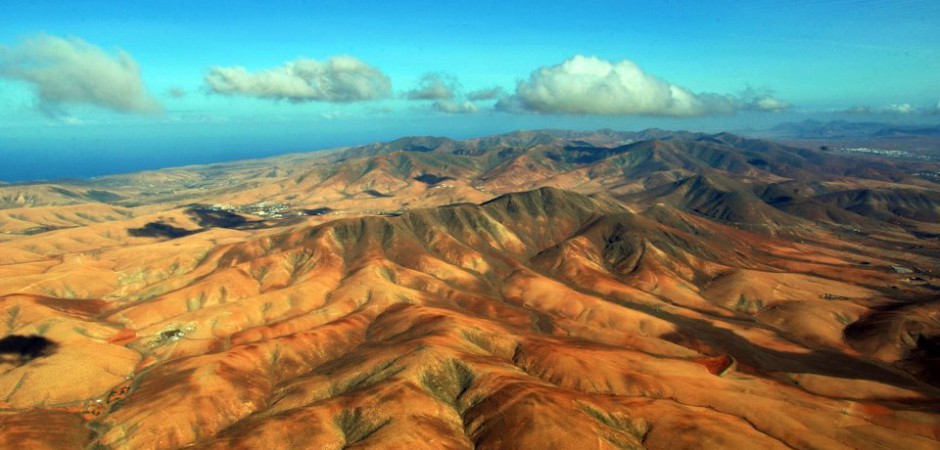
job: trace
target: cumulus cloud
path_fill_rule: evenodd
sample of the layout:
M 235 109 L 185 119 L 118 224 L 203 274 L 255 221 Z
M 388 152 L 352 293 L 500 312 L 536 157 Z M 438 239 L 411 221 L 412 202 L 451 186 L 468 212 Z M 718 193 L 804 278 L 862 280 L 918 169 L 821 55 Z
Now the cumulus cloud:
M 791 106 L 790 104 L 774 97 L 772 91 L 768 89 L 756 89 L 749 86 L 739 97 L 737 103 L 738 108 L 744 110 L 756 111 L 777 112 L 788 110 Z
M 645 72 L 634 62 L 627 60 L 612 62 L 597 58 L 577 55 L 558 65 L 539 68 L 531 74 L 528 80 L 521 81 L 516 85 L 515 95 L 501 101 L 496 107 L 506 110 L 520 108 L 526 111 L 543 113 L 614 115 L 693 116 L 733 113 L 735 109 L 734 98 L 713 94 L 696 94 Z
M 940 111 L 940 103 L 934 107 L 918 107 L 908 103 L 901 103 L 899 104 L 890 104 L 877 107 L 865 106 L 855 106 L 839 111 L 839 112 L 851 114 L 877 114 L 900 115 L 925 114 L 933 114 Z
M 872 108 L 868 106 L 853 106 L 843 110 L 837 112 L 852 114 L 869 114 L 872 112 Z
M 432 106 L 432 108 L 440 112 L 451 114 L 468 114 L 477 113 L 479 110 L 477 106 L 471 101 L 467 100 L 467 101 L 460 102 L 448 99 L 436 101 Z
M 469 95 L 465 97 L 461 94 L 461 84 L 455 76 L 443 73 L 425 73 L 415 89 L 405 92 L 404 97 L 410 100 L 427 101 L 433 101 L 429 106 L 430 110 L 448 114 L 470 114 L 479 112 L 479 108 L 472 100 L 477 99 Z
M 519 82 L 513 95 L 504 97 L 496 104 L 497 110 L 554 114 L 616 115 L 635 115 L 685 117 L 732 114 L 740 110 L 769 111 L 780 111 L 790 108 L 789 104 L 772 96 L 770 92 L 749 89 L 740 97 L 710 93 L 695 93 L 683 87 L 675 85 L 645 71 L 635 63 L 629 60 L 613 62 L 598 58 L 577 55 L 557 65 L 542 67 L 531 73 L 528 79 Z
M 349 56 L 336 56 L 322 62 L 312 59 L 300 58 L 271 69 L 252 73 L 243 67 L 212 67 L 205 77 L 205 82 L 211 92 L 226 95 L 237 95 L 268 99 L 287 100 L 293 102 L 304 102 L 315 101 L 339 103 L 378 99 L 388 97 L 391 91 L 391 83 L 389 77 L 376 68 L 356 58 Z
M 48 35 L 37 35 L 24 40 L 14 47 L 0 46 L 0 77 L 27 82 L 35 87 L 40 110 L 51 116 L 64 117 L 63 105 L 86 104 L 124 113 L 141 113 L 146 114 L 163 112 L 163 107 L 145 90 L 139 66 L 129 54 L 121 50 L 115 51 L 113 55 L 96 46 L 77 38 L 64 38 Z
M 467 94 L 467 99 L 473 101 L 482 101 L 498 99 L 504 94 L 504 90 L 500 87 L 494 87 L 490 88 L 482 89 L 474 91 Z
M 882 109 L 883 112 L 891 114 L 910 114 L 918 111 L 919 110 L 907 102 L 903 104 L 892 104 L 884 106 Z
M 442 73 L 426 73 L 422 77 L 418 85 L 415 89 L 409 91 L 405 94 L 408 99 L 415 100 L 446 100 L 453 99 L 461 86 L 454 76 Z

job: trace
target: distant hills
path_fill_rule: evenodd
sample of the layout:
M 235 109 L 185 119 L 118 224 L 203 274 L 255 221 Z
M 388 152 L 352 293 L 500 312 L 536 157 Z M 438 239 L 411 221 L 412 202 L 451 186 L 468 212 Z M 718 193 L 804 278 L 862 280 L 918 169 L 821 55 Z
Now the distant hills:
M 241 212 L 256 213 L 267 208 L 275 216 L 327 208 L 333 215 L 365 210 L 395 212 L 411 208 L 464 201 L 480 202 L 499 194 L 548 186 L 608 195 L 641 208 L 661 202 L 744 226 L 793 229 L 803 219 L 834 225 L 853 225 L 851 218 L 860 216 L 913 229 L 940 216 L 940 199 L 934 195 L 930 163 L 858 156 L 797 147 L 725 133 L 712 134 L 651 129 L 638 132 L 538 130 L 517 132 L 461 141 L 442 137 L 413 137 L 322 153 L 312 153 L 243 162 L 190 167 L 60 183 L 22 183 L 0 186 L 0 208 L 93 204 L 127 208 L 201 204 L 240 205 Z M 870 124 L 804 122 L 791 125 L 792 129 L 843 129 L 879 133 L 889 132 Z M 54 225 L 23 220 L 23 229 L 53 229 L 63 226 L 61 219 Z M 835 213 L 833 207 L 852 214 Z M 264 203 L 267 207 L 249 206 Z
M 771 135 L 777 137 L 804 139 L 857 139 L 914 136 L 940 136 L 940 125 L 900 125 L 872 122 L 852 122 L 841 120 L 824 122 L 813 120 L 806 120 L 801 122 L 788 122 L 777 125 L 770 129 Z

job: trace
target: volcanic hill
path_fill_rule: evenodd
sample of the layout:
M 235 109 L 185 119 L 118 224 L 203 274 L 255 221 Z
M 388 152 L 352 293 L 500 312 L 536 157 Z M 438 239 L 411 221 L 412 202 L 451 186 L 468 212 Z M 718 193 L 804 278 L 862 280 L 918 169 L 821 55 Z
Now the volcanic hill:
M 526 131 L 470 140 L 418 137 L 364 146 L 234 163 L 179 168 L 66 182 L 0 184 L 0 330 L 7 341 L 0 348 L 0 447 L 50 449 L 300 448 L 479 449 L 884 448 L 935 449 L 940 440 L 940 183 L 920 174 L 940 172 L 937 162 L 841 154 L 730 135 L 653 130 L 637 132 Z

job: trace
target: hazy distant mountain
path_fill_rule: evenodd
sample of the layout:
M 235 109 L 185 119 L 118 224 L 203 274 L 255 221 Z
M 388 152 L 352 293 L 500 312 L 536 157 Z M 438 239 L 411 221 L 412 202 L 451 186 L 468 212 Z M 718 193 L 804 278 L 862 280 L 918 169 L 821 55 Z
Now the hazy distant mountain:
M 850 122 L 842 120 L 824 122 L 813 120 L 807 120 L 800 122 L 788 122 L 777 125 L 770 130 L 774 136 L 798 139 L 853 139 L 906 136 L 940 136 L 940 125 L 899 125 L 871 122 Z

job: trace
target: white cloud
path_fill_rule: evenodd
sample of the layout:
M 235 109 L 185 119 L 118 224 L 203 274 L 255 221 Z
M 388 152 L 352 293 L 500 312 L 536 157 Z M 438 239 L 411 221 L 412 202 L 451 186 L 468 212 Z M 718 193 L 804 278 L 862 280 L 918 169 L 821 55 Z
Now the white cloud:
M 515 95 L 500 102 L 496 107 L 506 110 L 520 109 L 531 112 L 542 113 L 612 115 L 693 116 L 733 113 L 736 109 L 734 97 L 712 94 L 696 94 L 682 87 L 674 85 L 644 71 L 632 61 L 624 60 L 615 63 L 594 57 L 587 57 L 578 55 L 554 66 L 539 68 L 531 74 L 528 80 L 521 81 L 516 85 Z
M 390 79 L 378 69 L 350 56 L 337 56 L 322 62 L 316 60 L 301 58 L 283 64 L 282 66 L 258 72 L 250 73 L 245 67 L 212 67 L 206 76 L 205 81 L 211 92 L 228 95 L 238 95 L 269 99 L 282 99 L 294 102 L 318 101 L 339 103 L 379 99 L 389 96 L 391 89 Z
M 453 99 L 460 85 L 454 76 L 442 73 L 428 73 L 423 75 L 417 87 L 405 94 L 408 99 L 415 100 L 438 100 Z
M 85 123 L 84 121 L 78 118 L 70 116 L 64 116 L 60 118 L 60 122 L 66 125 L 81 125 Z
M 473 101 L 480 101 L 493 100 L 498 98 L 504 94 L 503 88 L 499 87 L 494 87 L 490 88 L 482 89 L 471 92 L 467 94 L 467 99 Z
M 772 91 L 768 89 L 757 89 L 749 87 L 739 96 L 737 103 L 737 107 L 742 110 L 776 112 L 788 110 L 791 106 L 790 104 L 774 97 Z
M 890 104 L 877 107 L 865 106 L 854 106 L 838 112 L 853 114 L 876 114 L 899 115 L 928 114 L 932 114 L 940 112 L 940 103 L 934 107 L 921 107 L 915 106 L 909 103 L 902 103 L 898 104 Z
M 432 106 L 432 108 L 438 111 L 451 114 L 466 114 L 477 113 L 479 110 L 477 106 L 471 101 L 460 102 L 448 99 L 436 101 Z
M 909 114 L 917 112 L 917 108 L 913 107 L 911 104 L 905 103 L 903 104 L 890 104 L 885 106 L 881 109 L 883 113 L 894 114 Z
M 462 86 L 455 76 L 443 73 L 426 73 L 421 79 L 417 87 L 405 93 L 406 98 L 412 100 L 434 100 L 430 105 L 430 109 L 439 112 L 450 114 L 470 114 L 480 112 L 470 95 L 461 100 L 463 96 L 459 94 Z
M 0 46 L 0 77 L 24 81 L 33 85 L 37 91 L 39 109 L 51 116 L 64 117 L 63 105 L 86 104 L 126 113 L 158 113 L 163 111 L 162 107 L 146 90 L 142 81 L 140 67 L 128 53 L 118 50 L 112 55 L 89 43 L 77 38 L 64 38 L 42 34 L 25 39 L 15 47 Z
M 868 114 L 872 113 L 872 108 L 868 106 L 853 106 L 843 110 L 837 112 L 847 113 L 852 114 Z

